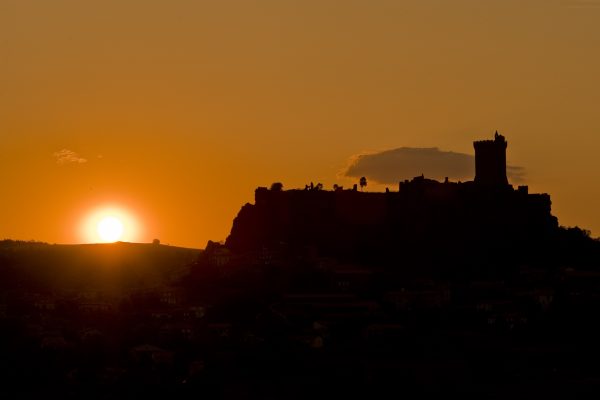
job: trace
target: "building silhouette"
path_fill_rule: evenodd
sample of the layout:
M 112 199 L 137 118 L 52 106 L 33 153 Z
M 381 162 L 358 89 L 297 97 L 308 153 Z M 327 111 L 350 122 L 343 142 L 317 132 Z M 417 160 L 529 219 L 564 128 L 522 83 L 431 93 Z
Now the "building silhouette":
M 507 142 L 503 136 L 496 131 L 494 140 L 474 141 L 476 171 L 475 178 L 475 183 L 484 185 L 495 186 L 508 185 L 508 181 L 506 171 L 506 156 Z
M 371 254 L 399 251 L 413 252 L 421 246 L 426 253 L 433 247 L 441 255 L 441 249 L 459 248 L 468 243 L 474 248 L 483 251 L 491 246 L 519 247 L 533 238 L 548 237 L 556 232 L 558 221 L 551 213 L 551 200 L 548 194 L 529 193 L 528 186 L 513 187 L 509 184 L 506 173 L 506 155 L 507 143 L 504 137 L 496 132 L 494 139 L 474 142 L 476 157 L 476 175 L 474 180 L 465 182 L 439 181 L 421 176 L 399 182 L 398 191 L 366 192 L 351 190 L 318 190 L 310 188 L 275 191 L 262 186 L 255 190 L 255 204 L 246 204 L 235 219 L 225 245 L 235 252 L 250 251 L 283 243 L 294 245 L 314 245 L 325 254 L 346 255 L 368 248 Z

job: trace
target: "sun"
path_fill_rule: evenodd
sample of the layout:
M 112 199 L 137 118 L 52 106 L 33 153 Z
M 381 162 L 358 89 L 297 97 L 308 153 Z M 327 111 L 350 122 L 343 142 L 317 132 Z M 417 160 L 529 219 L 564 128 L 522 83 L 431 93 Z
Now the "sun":
M 104 242 L 110 243 L 111 242 L 115 242 L 121 239 L 123 235 L 124 231 L 124 225 L 122 221 L 118 218 L 114 216 L 106 216 L 99 221 L 97 225 L 97 233 L 100 239 Z
M 144 228 L 139 218 L 133 213 L 132 208 L 117 204 L 103 204 L 87 210 L 82 216 L 79 225 L 79 234 L 81 242 L 86 243 L 111 243 L 119 241 L 124 242 L 139 242 L 143 234 Z

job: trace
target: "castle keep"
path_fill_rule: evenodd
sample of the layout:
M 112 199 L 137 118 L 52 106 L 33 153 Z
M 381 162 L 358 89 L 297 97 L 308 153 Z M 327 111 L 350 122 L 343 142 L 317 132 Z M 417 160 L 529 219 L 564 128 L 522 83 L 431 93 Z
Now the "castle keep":
M 496 132 L 494 140 L 475 141 L 474 144 L 476 165 L 475 182 L 479 184 L 496 186 L 503 185 L 508 185 L 506 170 L 506 153 L 507 143 L 504 137 Z

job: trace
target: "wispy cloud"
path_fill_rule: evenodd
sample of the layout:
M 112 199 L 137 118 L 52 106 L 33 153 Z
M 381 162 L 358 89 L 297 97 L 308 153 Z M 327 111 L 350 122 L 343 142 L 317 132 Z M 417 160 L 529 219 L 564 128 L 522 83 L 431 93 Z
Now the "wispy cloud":
M 448 151 L 443 151 L 437 148 L 417 148 L 403 147 L 375 153 L 357 155 L 351 158 L 348 166 L 342 174 L 347 177 L 359 177 L 363 176 L 380 183 L 391 184 L 423 174 L 427 177 L 441 180 L 447 177 L 454 180 L 473 180 L 475 169 L 474 155 Z M 516 183 L 522 182 L 525 176 L 525 169 L 517 166 L 507 166 L 507 174 L 509 179 Z
M 57 164 L 63 165 L 66 164 L 82 164 L 87 162 L 88 160 L 82 157 L 75 152 L 67 149 L 63 149 L 52 154 L 55 159 Z

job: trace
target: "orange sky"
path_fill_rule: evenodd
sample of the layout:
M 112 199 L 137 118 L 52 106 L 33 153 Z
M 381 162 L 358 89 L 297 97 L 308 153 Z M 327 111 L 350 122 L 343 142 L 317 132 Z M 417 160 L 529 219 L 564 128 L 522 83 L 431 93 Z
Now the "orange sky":
M 309 181 L 352 185 L 350 180 L 338 176 L 353 155 L 402 147 L 431 147 L 472 154 L 472 140 L 490 137 L 497 128 L 509 140 L 508 163 L 526 168 L 526 181 L 532 190 L 552 193 L 554 211 L 563 225 L 580 225 L 600 235 L 600 159 L 597 155 L 600 144 L 600 1 L 588 0 L 362 0 L 168 0 L 2 0 L 0 12 L 0 237 L 63 243 L 81 242 L 80 224 L 96 209 L 115 204 L 136 216 L 141 226 L 137 241 L 159 238 L 165 243 L 202 248 L 208 239 L 224 239 L 240 206 L 253 198 L 254 187 L 281 180 L 286 187 L 302 187 Z M 74 153 L 62 153 L 64 163 L 58 164 L 55 153 L 65 149 Z

